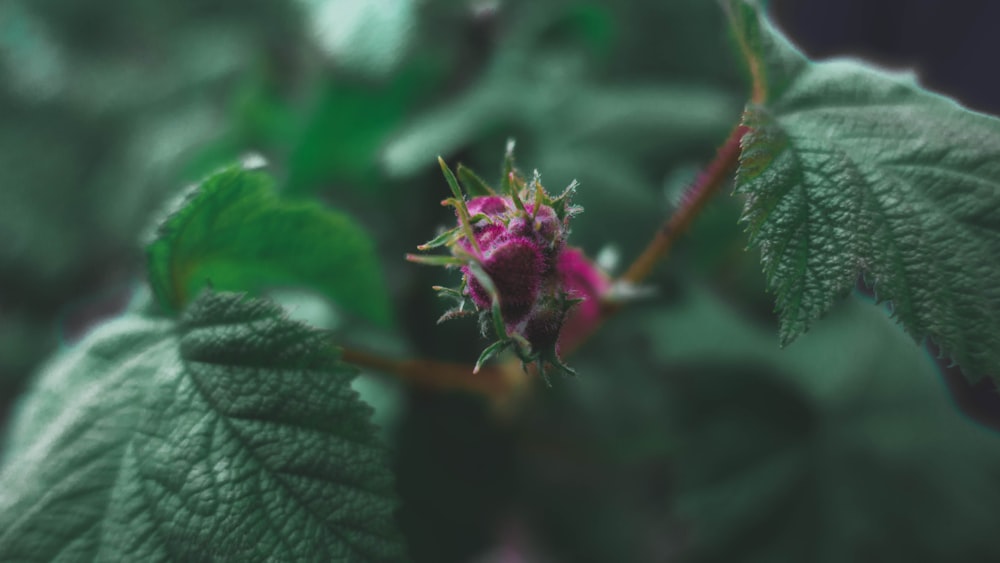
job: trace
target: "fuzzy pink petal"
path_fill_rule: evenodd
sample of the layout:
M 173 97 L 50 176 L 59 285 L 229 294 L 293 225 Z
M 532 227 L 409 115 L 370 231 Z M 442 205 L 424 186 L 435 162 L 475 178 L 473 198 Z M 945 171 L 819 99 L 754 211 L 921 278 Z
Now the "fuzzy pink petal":
M 598 321 L 601 314 L 601 300 L 611 287 L 611 279 L 584 255 L 580 249 L 572 247 L 565 247 L 558 257 L 557 268 L 565 290 L 574 298 L 585 300 L 571 310 L 562 328 L 559 340 L 561 346 L 578 341 L 589 332 Z

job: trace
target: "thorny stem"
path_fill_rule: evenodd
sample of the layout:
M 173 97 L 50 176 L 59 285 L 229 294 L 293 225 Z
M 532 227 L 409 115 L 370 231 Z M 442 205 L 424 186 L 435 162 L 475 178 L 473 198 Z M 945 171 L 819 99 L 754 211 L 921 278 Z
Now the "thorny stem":
M 677 241 L 730 176 L 738 163 L 741 141 L 748 128 L 742 125 L 737 125 L 723 144 L 718 150 L 715 158 L 686 190 L 680 205 L 658 230 L 654 237 L 616 282 L 637 285 L 644 281 L 651 273 L 656 263 L 664 259 Z M 563 352 L 568 355 L 578 348 L 609 318 L 619 311 L 623 304 L 619 302 L 607 302 L 602 307 L 600 317 L 585 331 L 581 331 L 581 336 L 577 341 L 566 343 Z
M 728 138 L 718 151 L 716 157 L 685 192 L 679 207 L 657 232 L 653 239 L 639 256 L 619 279 L 620 282 L 626 282 L 634 285 L 640 283 L 648 277 L 656 263 L 666 256 L 678 238 L 684 233 L 706 204 L 725 182 L 736 166 L 740 152 L 740 142 L 747 129 L 744 125 L 738 125 L 733 129 Z
M 421 359 L 395 360 L 352 349 L 343 349 L 343 360 L 356 365 L 394 375 L 418 385 L 441 389 L 460 389 L 487 396 L 500 404 L 526 383 L 528 377 L 515 362 L 483 366 L 474 377 L 470 365 Z M 686 191 L 679 207 L 662 226 L 644 250 L 617 281 L 636 285 L 645 280 L 651 273 L 655 265 L 667 255 L 675 243 L 726 181 L 737 165 L 741 139 L 748 129 L 742 125 L 737 125 L 719 150 L 715 158 Z M 621 303 L 612 303 L 605 306 L 597 320 L 578 341 L 565 344 L 564 351 L 567 355 L 577 348 L 594 333 L 601 324 L 621 308 Z

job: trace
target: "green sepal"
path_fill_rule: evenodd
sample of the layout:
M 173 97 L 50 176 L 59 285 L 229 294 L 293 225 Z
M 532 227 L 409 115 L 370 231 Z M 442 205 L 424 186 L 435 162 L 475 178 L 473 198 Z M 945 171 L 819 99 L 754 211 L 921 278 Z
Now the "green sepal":
M 552 207 L 560 221 L 564 222 L 568 219 L 578 214 L 583 211 L 582 207 L 571 205 L 572 196 L 575 195 L 576 190 L 579 185 L 578 181 L 574 179 L 560 195 L 550 201 L 549 205 Z
M 553 350 L 540 355 L 540 359 L 544 359 L 546 363 L 556 368 L 560 372 L 566 375 L 575 377 L 578 373 L 572 368 L 563 362 Z
M 484 221 L 490 224 L 494 224 L 497 219 L 482 213 L 477 214 L 470 217 L 470 221 L 474 224 L 476 224 L 480 221 Z
M 471 196 L 494 196 L 498 194 L 482 179 L 469 168 L 460 163 L 457 168 L 457 175 L 460 182 Z
M 405 258 L 409 261 L 426 265 L 451 267 L 462 266 L 467 262 L 463 259 L 452 256 L 440 255 L 428 256 L 411 254 L 407 254 Z
M 475 251 L 477 256 L 481 256 L 482 252 L 474 235 L 471 222 L 463 193 L 455 176 L 442 158 L 438 157 L 439 164 L 449 186 L 454 196 L 454 200 L 447 200 L 445 201 L 455 206 L 458 212 L 461 226 L 470 244 Z
M 455 243 L 461 237 L 462 233 L 461 228 L 457 227 L 450 230 L 443 232 L 433 239 L 417 247 L 420 250 L 428 250 L 444 246 L 448 246 Z
M 437 319 L 436 324 L 440 324 L 452 320 L 476 315 L 478 313 L 473 309 L 466 309 L 462 306 L 458 306 L 447 311 Z
M 482 365 L 491 358 L 511 346 L 512 342 L 510 339 L 503 339 L 495 342 L 483 350 L 477 361 L 473 370 L 473 374 L 478 374 Z
M 432 286 L 432 289 L 438 292 L 438 297 L 445 298 L 452 298 L 456 299 L 460 302 L 464 302 L 466 299 L 465 295 L 459 290 L 442 286 Z
M 501 192 L 509 195 L 516 192 L 514 181 L 516 174 L 514 163 L 514 151 L 515 143 L 513 139 L 508 139 L 502 169 L 502 176 L 500 184 Z
M 444 158 L 438 157 L 439 164 L 454 197 L 460 201 L 464 201 L 464 195 L 458 182 L 455 176 L 443 159 Z
M 517 209 L 521 212 L 527 214 L 526 208 L 517 190 L 513 190 L 510 195 Z

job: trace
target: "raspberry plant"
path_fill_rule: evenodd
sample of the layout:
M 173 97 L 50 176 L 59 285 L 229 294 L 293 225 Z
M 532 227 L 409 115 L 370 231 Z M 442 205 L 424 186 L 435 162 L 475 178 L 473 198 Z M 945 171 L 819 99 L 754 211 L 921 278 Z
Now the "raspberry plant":
M 991 561 L 1000 558 L 992 533 L 998 521 L 1000 442 L 995 434 L 957 411 L 952 400 L 999 378 L 1000 345 L 1000 121 L 923 88 L 911 75 L 888 72 L 856 60 L 811 61 L 786 39 L 753 0 L 692 2 L 672 33 L 647 34 L 651 43 L 675 41 L 700 17 L 724 21 L 750 78 L 742 115 L 723 93 L 694 85 L 616 90 L 594 83 L 575 56 L 610 57 L 612 8 L 513 3 L 513 22 L 480 74 L 459 92 L 431 61 L 456 49 L 450 34 L 407 62 L 391 58 L 407 44 L 403 15 L 338 12 L 337 23 L 357 18 L 349 57 L 326 26 L 333 6 L 308 4 L 316 41 L 258 60 L 265 71 L 233 94 L 232 128 L 185 165 L 202 179 L 167 206 L 144 243 L 143 281 L 128 285 L 121 314 L 68 341 L 36 374 L 10 416 L 0 472 L 0 561 L 459 561 L 515 555 L 523 560 L 618 561 Z M 116 90 L 129 105 L 103 98 L 86 76 L 129 77 L 130 60 L 79 61 L 66 84 L 50 75 L 80 35 L 54 4 L 14 5 L 0 10 L 21 31 L 0 42 L 0 60 L 36 52 L 35 71 L 14 64 L 0 102 L 16 108 L 15 126 L 45 140 L 76 137 L 21 124 L 43 106 L 88 131 L 113 122 L 139 136 L 172 102 L 187 108 L 189 82 L 167 39 L 150 37 L 146 54 L 171 62 L 153 86 L 124 79 Z M 697 149 L 704 156 L 663 223 L 640 170 Z M 500 130 L 519 134 L 519 161 L 535 164 L 568 188 L 517 169 L 510 141 L 493 185 L 461 161 L 495 162 Z M 182 158 L 174 149 L 127 162 L 122 144 L 106 138 L 94 170 L 116 158 L 128 180 Z M 7 163 L 18 179 L 55 180 L 61 167 L 32 161 L 30 136 L 14 135 L 19 147 Z M 637 255 L 623 271 L 590 253 L 641 229 L 645 241 L 617 253 Z M 300 70 L 321 101 L 306 110 L 283 98 L 283 83 Z M 213 52 L 195 25 L 176 13 L 169 28 L 192 53 Z M 84 259 L 55 253 L 49 270 L 25 276 L 37 286 Z M 390 29 L 392 48 L 375 56 L 360 40 L 374 29 Z M 119 197 L 130 185 L 116 175 L 79 173 Z M 119 214 L 154 206 L 159 187 L 120 204 Z M 671 153 L 671 143 L 629 144 L 647 133 L 691 145 Z M 677 52 L 716 54 L 698 33 Z M 0 233 L 30 231 L 27 215 L 0 224 Z M 336 64 L 287 63 L 318 50 Z M 227 82 L 203 68 L 187 70 L 219 89 Z M 30 261 L 7 248 L 0 259 L 31 271 Z M 250 148 L 266 153 L 269 168 L 257 156 L 233 166 L 234 157 Z M 51 158 L 79 165 L 83 145 Z M 0 325 L 6 353 L 23 347 Z M 226 57 L 222 75 L 252 65 Z M 434 108 L 425 91 L 437 89 L 447 101 Z M 355 77 L 369 59 L 376 76 Z M 424 301 L 433 290 L 452 307 Z M 281 24 L 287 35 L 307 37 L 306 31 Z M 130 34 L 111 25 L 104 40 Z M 162 141 L 176 149 L 187 134 Z M 79 255 L 83 239 L 63 245 Z M 447 186 L 444 215 L 435 205 Z

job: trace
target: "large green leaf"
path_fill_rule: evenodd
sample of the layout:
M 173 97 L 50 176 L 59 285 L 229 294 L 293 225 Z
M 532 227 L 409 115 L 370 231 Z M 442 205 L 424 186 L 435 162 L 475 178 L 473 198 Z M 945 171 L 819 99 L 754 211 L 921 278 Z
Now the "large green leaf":
M 233 167 L 212 175 L 193 192 L 178 211 L 165 221 L 156 240 L 148 247 L 150 282 L 159 303 L 169 310 L 179 310 L 205 287 L 221 290 L 253 291 L 283 285 L 305 286 L 320 292 L 342 308 L 384 325 L 392 318 L 373 243 L 365 232 L 347 215 L 311 203 L 280 200 L 272 190 L 270 177 L 261 172 Z
M 747 107 L 744 122 L 751 130 L 744 138 L 736 190 L 747 197 L 744 217 L 754 246 L 760 247 L 764 269 L 781 313 L 781 339 L 787 343 L 828 310 L 836 298 L 850 291 L 862 272 L 881 300 L 889 300 L 894 314 L 915 338 L 931 337 L 971 375 L 1000 374 L 1000 190 L 1000 120 L 965 109 L 953 101 L 921 89 L 910 75 L 891 74 L 848 59 L 811 64 L 745 1 L 729 2 L 763 97 Z
M 1000 469 L 1000 437 L 958 413 L 933 362 L 883 311 L 853 298 L 839 304 L 826 320 L 786 351 L 769 344 L 765 330 L 702 291 L 695 291 L 684 303 L 652 318 L 647 327 L 656 337 L 656 355 L 669 365 L 678 445 L 676 464 L 677 513 L 687 521 L 693 561 L 927 562 L 999 560 L 1000 547 L 993 539 L 1000 488 L 995 476 Z
M 0 561 L 176 561 L 180 560 L 311 561 L 396 561 L 404 558 L 404 548 L 393 523 L 394 487 L 384 451 L 369 420 L 371 410 L 349 386 L 356 372 L 341 362 L 325 333 L 291 321 L 272 303 L 231 294 L 206 294 L 194 302 L 179 323 L 130 315 L 107 324 L 47 368 L 19 413 L 0 484 Z

